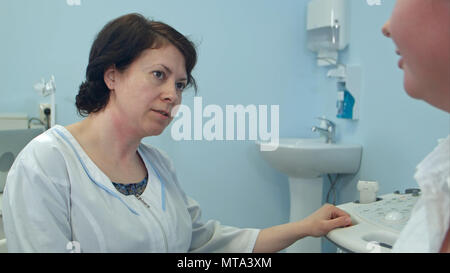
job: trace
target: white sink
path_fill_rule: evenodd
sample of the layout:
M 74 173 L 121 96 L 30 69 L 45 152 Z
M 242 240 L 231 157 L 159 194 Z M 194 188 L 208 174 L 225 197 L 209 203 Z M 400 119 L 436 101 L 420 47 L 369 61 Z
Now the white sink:
M 356 173 L 360 166 L 362 151 L 362 145 L 340 144 L 326 144 L 324 138 L 304 139 L 285 138 L 279 140 L 279 143 L 271 143 L 257 142 L 262 157 L 274 168 L 288 176 L 290 197 L 290 222 L 298 221 L 307 217 L 323 205 L 322 199 L 323 193 L 323 180 L 322 175 L 327 174 L 349 174 Z M 287 252 L 292 253 L 321 253 L 321 243 L 320 238 L 306 237 L 287 248 Z
M 302 139 L 300 138 L 283 138 L 279 140 L 278 147 L 275 151 L 273 143 L 256 142 L 260 146 L 261 156 L 274 168 L 290 177 L 297 178 L 315 178 L 325 174 L 349 174 L 356 173 L 360 166 L 362 151 L 362 145 L 326 143 L 323 138 Z

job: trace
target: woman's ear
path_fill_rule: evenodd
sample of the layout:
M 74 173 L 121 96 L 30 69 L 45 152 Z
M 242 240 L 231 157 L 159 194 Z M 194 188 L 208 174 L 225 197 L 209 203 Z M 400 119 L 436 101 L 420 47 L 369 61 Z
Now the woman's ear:
M 114 90 L 115 86 L 115 79 L 117 71 L 116 70 L 114 65 L 113 65 L 107 69 L 104 74 L 104 81 L 109 90 Z

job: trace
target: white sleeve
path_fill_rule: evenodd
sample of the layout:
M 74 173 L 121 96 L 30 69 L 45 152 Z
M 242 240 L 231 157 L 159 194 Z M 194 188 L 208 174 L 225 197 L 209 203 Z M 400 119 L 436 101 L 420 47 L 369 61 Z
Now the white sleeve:
M 69 203 L 70 197 L 68 182 L 63 180 L 61 176 L 67 176 L 67 170 L 60 167 L 64 165 L 64 160 L 57 152 L 39 151 L 44 149 L 37 149 L 29 147 L 19 155 L 9 172 L 3 198 L 3 219 L 8 250 L 10 252 L 68 252 L 66 247 L 71 237 Z M 49 158 L 50 153 L 54 155 Z
M 218 221 L 210 220 L 205 223 L 200 222 L 201 215 L 201 211 L 197 202 L 187 196 L 188 202 L 188 210 L 191 216 L 193 226 L 192 224 L 193 231 L 191 244 L 189 252 L 198 252 L 203 253 L 207 252 L 238 253 L 251 253 L 253 249 L 260 230 L 248 228 L 243 229 L 229 226 L 221 225 Z
M 429 235 L 427 229 L 427 221 L 426 212 L 422 196 L 420 197 L 411 213 L 410 218 L 405 226 L 400 233 L 392 249 L 392 253 L 430 253 L 429 244 Z M 411 238 L 417 238 L 412 240 Z

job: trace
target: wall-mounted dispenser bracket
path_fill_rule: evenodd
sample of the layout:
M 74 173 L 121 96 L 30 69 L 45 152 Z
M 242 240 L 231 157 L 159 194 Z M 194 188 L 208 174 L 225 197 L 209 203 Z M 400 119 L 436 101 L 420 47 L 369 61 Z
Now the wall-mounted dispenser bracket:
M 347 75 L 346 66 L 342 64 L 338 64 L 337 67 L 337 68 L 329 70 L 327 74 L 327 77 L 331 77 L 336 78 L 343 81 L 346 81 Z
M 359 120 L 359 110 L 361 89 L 362 79 L 362 69 L 360 65 L 345 65 L 339 64 L 335 69 L 331 69 L 327 74 L 328 77 L 336 78 L 338 82 L 345 82 L 346 89 L 350 92 L 354 99 L 354 103 L 352 116 L 352 120 Z

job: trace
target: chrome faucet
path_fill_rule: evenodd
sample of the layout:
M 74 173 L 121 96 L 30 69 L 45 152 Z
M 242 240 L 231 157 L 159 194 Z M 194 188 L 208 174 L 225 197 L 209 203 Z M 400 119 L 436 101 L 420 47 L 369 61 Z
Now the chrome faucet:
M 334 143 L 335 132 L 336 124 L 331 121 L 325 118 L 318 117 L 317 119 L 321 120 L 321 125 L 320 127 L 314 126 L 312 127 L 312 131 L 315 132 L 319 132 L 320 135 L 326 137 L 326 143 Z

